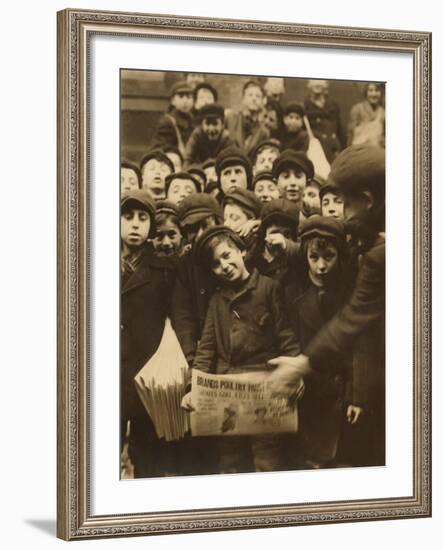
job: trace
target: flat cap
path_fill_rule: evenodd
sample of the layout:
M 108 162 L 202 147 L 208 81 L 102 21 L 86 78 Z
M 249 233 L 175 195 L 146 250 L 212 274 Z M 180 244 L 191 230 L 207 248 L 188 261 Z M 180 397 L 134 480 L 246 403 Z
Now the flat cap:
M 223 106 L 219 104 L 214 103 L 212 104 L 207 104 L 202 107 L 198 112 L 201 119 L 208 118 L 220 118 L 224 121 L 224 113 L 225 111 Z
M 264 204 L 261 214 L 262 223 L 262 227 L 266 227 L 273 223 L 277 223 L 282 220 L 292 226 L 295 231 L 298 231 L 299 219 L 299 208 L 295 203 L 286 199 L 278 198 Z
M 229 228 L 223 225 L 217 225 L 209 228 L 204 231 L 197 239 L 195 243 L 193 252 L 195 260 L 200 264 L 204 258 L 205 254 L 205 249 L 207 245 L 211 239 L 217 236 L 225 235 L 229 237 L 237 246 L 240 250 L 244 250 L 246 246 L 244 242 L 239 235 Z
M 297 167 L 303 171 L 306 175 L 308 180 L 311 180 L 314 176 L 314 165 L 304 152 L 300 151 L 295 151 L 287 148 L 273 163 L 273 174 L 277 179 L 280 173 L 289 167 Z
M 228 146 L 219 153 L 216 159 L 215 168 L 218 178 L 220 178 L 221 171 L 225 168 L 230 166 L 239 165 L 244 167 L 247 176 L 248 186 L 249 187 L 251 183 L 252 178 L 252 174 L 251 167 L 248 157 L 244 154 L 242 150 L 236 146 Z
M 155 159 L 168 165 L 172 173 L 174 170 L 174 165 L 164 151 L 160 149 L 153 149 L 144 155 L 140 163 L 140 171 L 142 172 L 145 164 L 151 159 Z
M 273 172 L 265 171 L 257 174 L 255 176 L 253 180 L 252 189 L 254 190 L 256 185 L 259 181 L 264 180 L 271 181 L 276 184 L 276 180 L 272 173 Z
M 326 217 L 315 214 L 306 219 L 300 231 L 299 237 L 303 240 L 316 236 L 334 238 L 334 239 L 344 241 L 345 237 L 345 232 L 344 225 L 342 221 L 332 217 Z
M 194 91 L 192 87 L 184 80 L 183 81 L 179 81 L 175 83 L 171 86 L 170 91 L 169 97 L 171 98 L 175 95 L 179 93 L 187 93 L 192 95 Z
M 184 198 L 179 205 L 178 209 L 179 217 L 181 225 L 192 225 L 202 220 L 211 215 L 214 215 L 219 223 L 223 218 L 220 205 L 214 197 L 205 193 L 196 193 Z
M 223 209 L 227 202 L 231 201 L 237 204 L 241 207 L 247 210 L 251 213 L 254 218 L 259 218 L 262 208 L 262 203 L 255 194 L 254 192 L 242 188 L 238 188 L 224 196 L 222 203 Z

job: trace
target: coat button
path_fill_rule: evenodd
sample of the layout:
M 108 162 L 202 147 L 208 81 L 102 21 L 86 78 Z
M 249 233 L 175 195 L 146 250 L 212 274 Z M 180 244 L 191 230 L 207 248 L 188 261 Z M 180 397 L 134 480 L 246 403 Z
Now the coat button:
M 200 294 L 203 295 L 206 293 L 206 290 L 203 288 L 200 289 Z
M 125 329 L 124 328 L 124 326 L 122 323 L 120 326 L 121 330 Z

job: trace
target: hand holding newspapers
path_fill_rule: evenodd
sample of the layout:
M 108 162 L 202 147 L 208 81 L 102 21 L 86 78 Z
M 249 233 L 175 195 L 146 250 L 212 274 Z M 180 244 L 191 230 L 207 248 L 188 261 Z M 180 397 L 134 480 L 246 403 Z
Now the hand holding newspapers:
M 268 372 L 256 372 L 237 374 L 215 375 L 202 372 L 195 369 L 192 372 L 192 390 L 191 397 L 194 410 L 190 413 L 191 431 L 193 436 L 262 434 L 267 433 L 296 432 L 298 428 L 298 415 L 296 405 L 290 406 L 285 398 L 273 398 L 267 384 Z

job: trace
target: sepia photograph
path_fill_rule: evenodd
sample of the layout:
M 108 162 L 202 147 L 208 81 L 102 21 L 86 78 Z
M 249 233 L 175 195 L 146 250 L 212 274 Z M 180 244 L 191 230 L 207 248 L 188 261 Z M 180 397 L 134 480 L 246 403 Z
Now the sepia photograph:
M 291 77 L 142 70 L 120 69 L 120 457 L 120 479 L 370 467 L 385 466 L 385 186 L 385 82 L 311 79 L 302 74 Z

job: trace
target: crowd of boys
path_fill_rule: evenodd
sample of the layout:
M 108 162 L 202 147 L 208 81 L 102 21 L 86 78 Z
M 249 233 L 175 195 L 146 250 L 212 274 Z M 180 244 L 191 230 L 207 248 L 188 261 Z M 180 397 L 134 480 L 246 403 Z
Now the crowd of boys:
M 136 477 L 372 465 L 384 465 L 384 364 L 385 260 L 384 235 L 385 195 L 385 159 L 382 145 L 371 140 L 346 147 L 337 104 L 328 97 L 326 81 L 309 81 L 310 94 L 303 105 L 290 100 L 282 107 L 282 91 L 277 91 L 271 78 L 265 87 L 253 79 L 244 84 L 241 109 L 236 111 L 219 104 L 217 90 L 202 78 L 174 83 L 170 95 L 170 107 L 160 121 L 151 146 L 139 165 L 124 161 L 121 165 L 121 421 L 122 469 L 131 467 Z M 168 316 L 191 368 L 218 374 L 269 370 L 273 391 L 299 406 L 299 429 L 298 434 L 191 438 L 170 444 L 160 440 L 136 393 L 133 378 L 158 348 Z M 310 159 L 306 119 L 332 165 L 327 181 L 316 175 L 314 163 Z M 189 386 L 181 406 L 193 409 Z

